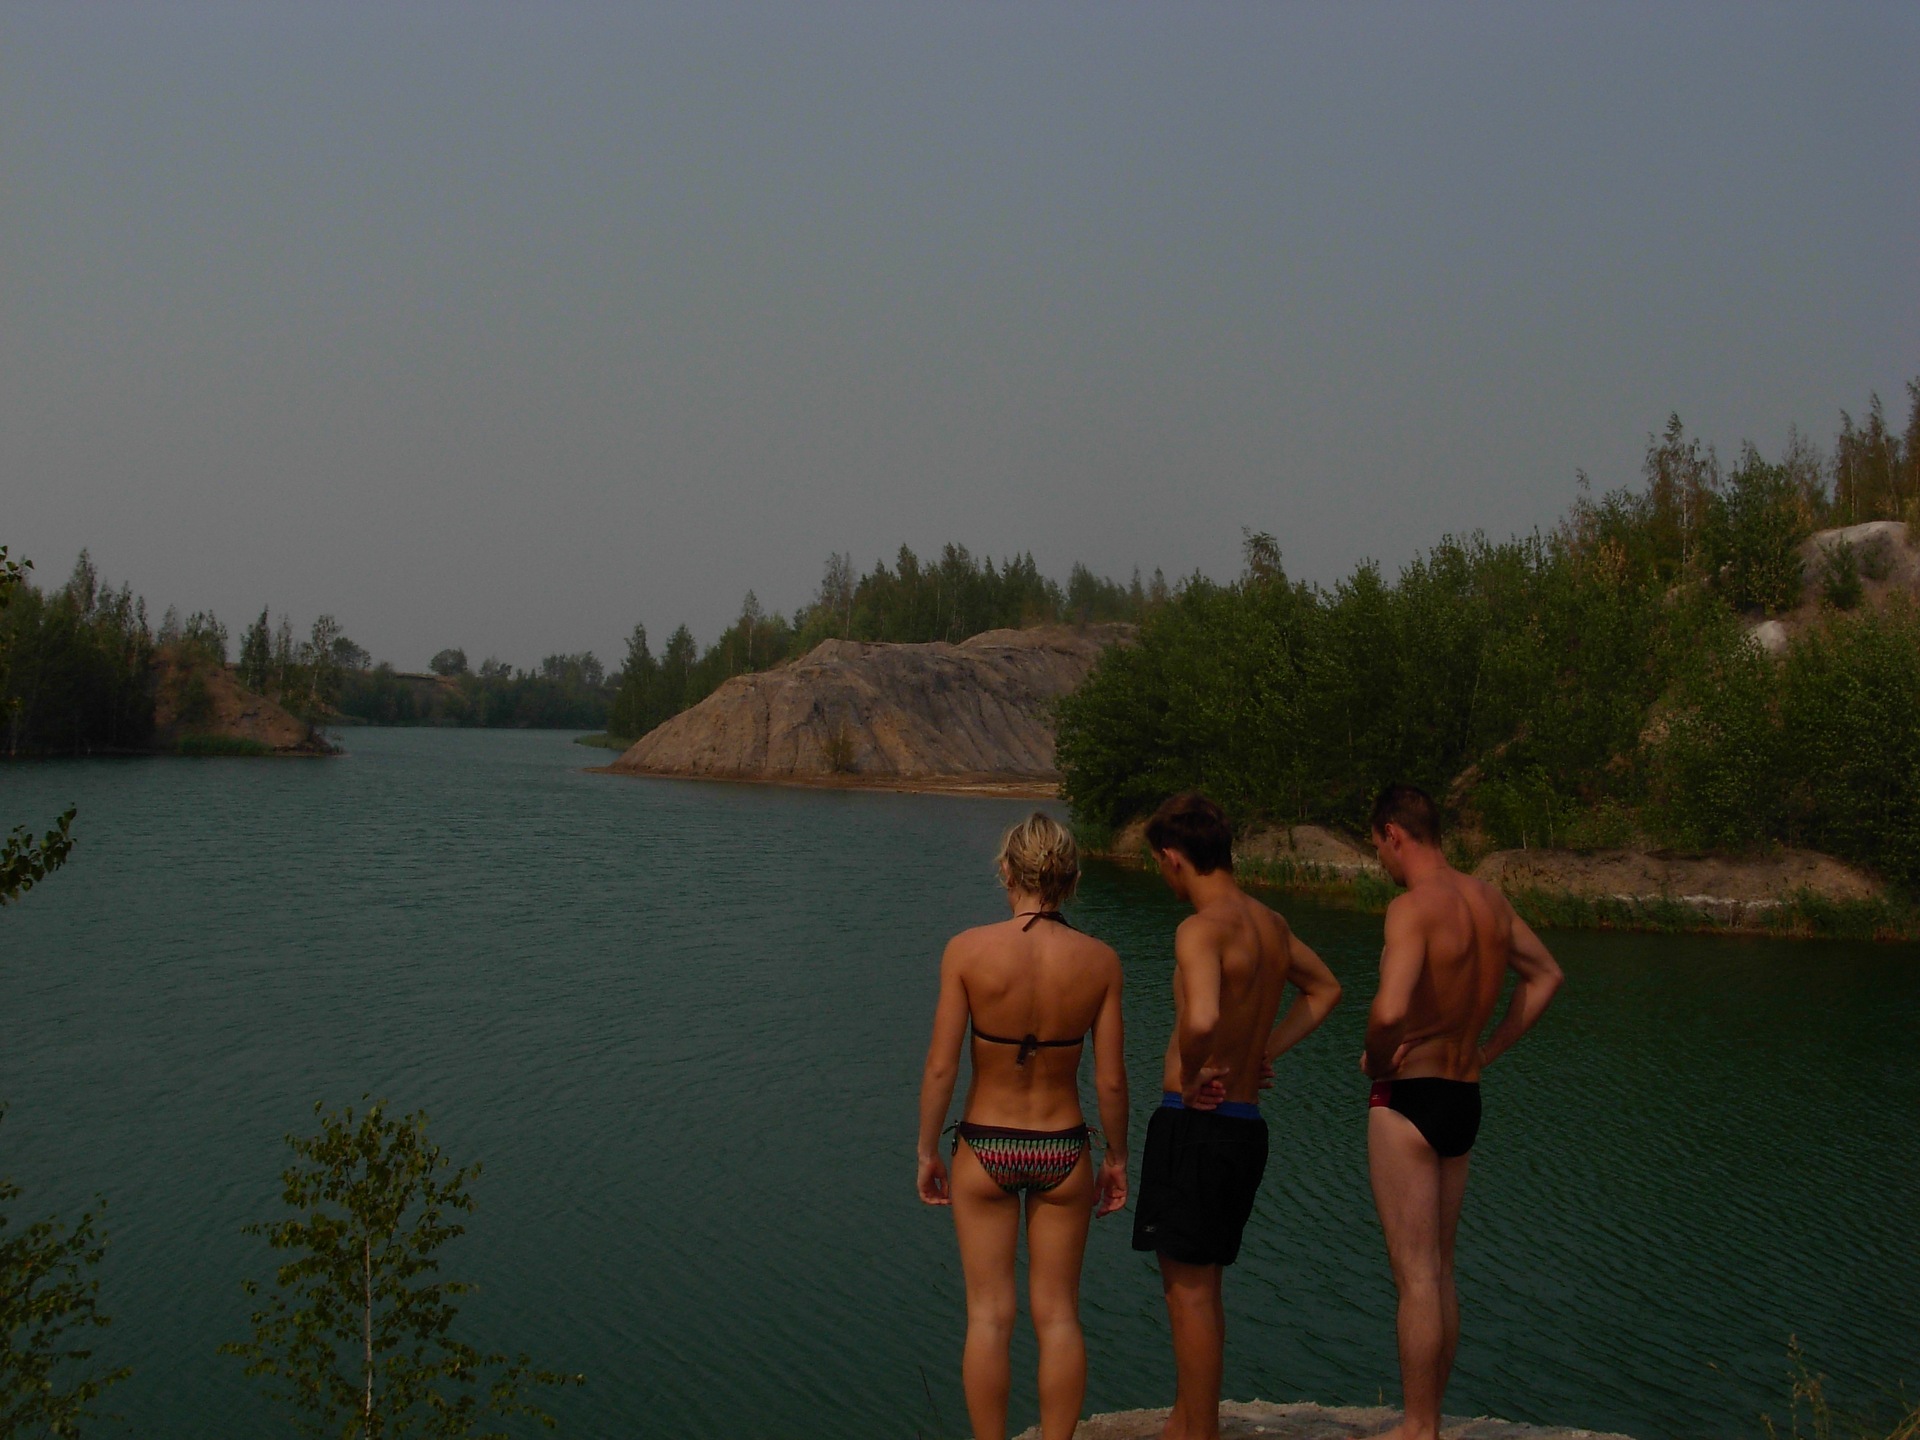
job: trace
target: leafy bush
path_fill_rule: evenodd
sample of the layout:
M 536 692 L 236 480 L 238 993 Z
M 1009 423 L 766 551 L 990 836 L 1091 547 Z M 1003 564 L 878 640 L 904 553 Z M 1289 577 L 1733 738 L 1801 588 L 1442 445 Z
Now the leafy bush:
M 1853 611 L 1865 597 L 1858 554 L 1850 541 L 1837 541 L 1821 547 L 1821 575 L 1822 597 L 1828 605 L 1842 612 Z
M 1650 795 L 1649 816 L 1656 837 L 1681 849 L 1749 849 L 1781 834 L 1784 811 L 1782 734 L 1779 719 L 1779 674 L 1773 661 L 1747 637 L 1732 616 L 1708 614 L 1678 654 L 1673 687 L 1654 721 L 1655 736 L 1647 746 Z
M 1769 465 L 1749 446 L 1739 467 L 1730 474 L 1710 505 L 1706 545 L 1709 570 L 1728 602 L 1737 609 L 1777 614 L 1798 605 L 1804 584 L 1804 567 L 1797 548 L 1813 530 L 1802 490 L 1788 464 Z
M 112 1321 L 98 1307 L 99 1282 L 94 1273 L 105 1252 L 105 1241 L 96 1233 L 96 1215 L 85 1213 L 69 1229 L 56 1219 L 35 1221 L 9 1236 L 10 1218 L 0 1211 L 0 1436 L 39 1434 L 76 1437 L 102 1391 L 131 1374 L 125 1367 L 105 1371 L 88 1363 L 94 1359 L 88 1333 L 108 1327 Z M 0 1205 L 11 1204 L 22 1192 L 17 1185 L 0 1179 Z
M 1789 650 L 1783 670 L 1783 753 L 1790 767 L 1795 831 L 1806 843 L 1869 866 L 1910 886 L 1920 886 L 1920 616 L 1912 602 L 1897 597 L 1883 610 L 1836 618 L 1828 628 L 1806 632 Z

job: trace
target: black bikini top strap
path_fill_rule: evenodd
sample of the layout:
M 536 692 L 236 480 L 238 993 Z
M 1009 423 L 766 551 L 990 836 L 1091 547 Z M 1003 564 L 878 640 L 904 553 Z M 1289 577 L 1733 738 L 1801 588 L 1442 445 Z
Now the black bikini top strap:
M 1020 912 L 1015 918 L 1027 917 L 1027 923 L 1021 927 L 1023 933 L 1030 931 L 1036 922 L 1043 919 L 1058 923 L 1070 929 L 1077 929 L 1057 910 L 1043 910 L 1032 912 Z
M 1023 1067 L 1034 1052 L 1041 1048 L 1066 1048 L 1084 1044 L 1084 1036 L 1058 1040 L 1040 1040 L 1031 1032 L 1019 1039 L 986 1034 L 974 1027 L 972 1031 L 974 1038 L 990 1043 L 1019 1046 L 1019 1050 L 1016 1059 L 1016 1067 Z

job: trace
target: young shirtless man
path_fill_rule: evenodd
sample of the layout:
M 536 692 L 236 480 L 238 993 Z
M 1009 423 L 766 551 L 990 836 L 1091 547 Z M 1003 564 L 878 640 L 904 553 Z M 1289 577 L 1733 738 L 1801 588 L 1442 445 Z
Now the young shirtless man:
M 1372 809 L 1371 834 L 1380 861 L 1395 882 L 1408 888 L 1387 908 L 1379 990 L 1370 1011 L 1361 1068 L 1374 1082 L 1370 1097 L 1368 1144 L 1370 1176 L 1398 1293 L 1397 1336 L 1403 1387 L 1403 1421 L 1386 1435 L 1398 1440 L 1436 1440 L 1443 1396 L 1459 1340 L 1459 1318 L 1453 1271 L 1455 1235 L 1481 1115 L 1480 1072 L 1535 1025 L 1563 981 L 1562 972 L 1548 951 L 1498 890 L 1453 869 L 1440 849 L 1440 816 L 1433 799 L 1413 786 L 1389 785 Z M 1519 978 L 1505 1016 L 1488 1039 L 1481 1041 L 1510 968 Z
M 1162 1104 L 1150 1120 L 1142 1163 L 1133 1248 L 1158 1253 L 1176 1361 L 1176 1398 L 1162 1440 L 1217 1440 L 1224 1343 L 1222 1268 L 1235 1261 L 1267 1160 L 1267 1129 L 1255 1101 L 1272 1062 L 1320 1025 L 1339 998 L 1341 987 L 1316 954 L 1292 933 L 1280 915 L 1243 893 L 1232 878 L 1230 826 L 1218 805 L 1188 793 L 1166 801 L 1147 824 L 1147 841 L 1170 888 L 1196 912 L 1180 924 L 1175 943 L 1176 1026 L 1165 1057 Z M 1283 991 L 1290 981 L 1299 992 L 1276 1026 Z

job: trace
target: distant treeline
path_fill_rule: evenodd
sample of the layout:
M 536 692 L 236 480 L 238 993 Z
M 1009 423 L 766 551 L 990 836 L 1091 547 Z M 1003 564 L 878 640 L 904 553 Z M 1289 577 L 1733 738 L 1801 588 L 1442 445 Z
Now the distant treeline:
M 935 563 L 924 563 L 904 545 L 894 561 L 859 575 L 846 554 L 829 556 L 817 596 L 788 617 L 764 609 L 750 591 L 737 620 L 703 649 L 683 623 L 656 656 L 643 626 L 635 626 L 623 667 L 611 676 L 593 653 L 552 654 L 527 671 L 490 657 L 474 669 L 463 649 L 442 649 L 430 663 L 432 678 L 402 674 L 372 658 L 330 615 L 321 615 L 304 638 L 265 608 L 233 644 L 228 627 L 212 614 L 167 612 L 156 631 L 143 599 L 104 584 L 84 551 L 65 585 L 44 592 L 26 583 L 0 621 L 13 642 L 14 664 L 0 679 L 0 698 L 19 702 L 3 720 L 8 754 L 79 754 L 140 751 L 150 745 L 154 729 L 156 654 L 170 650 L 191 663 L 229 667 L 239 683 L 316 725 L 342 720 L 374 724 L 602 730 L 631 740 L 700 700 L 733 675 L 767 669 L 833 638 L 867 641 L 958 641 L 985 630 L 1065 620 L 1085 622 L 1141 618 L 1169 597 L 1162 575 L 1121 585 L 1075 564 L 1065 585 L 1040 574 L 1030 553 L 997 564 L 950 543 Z
M 441 725 L 454 727 L 604 729 L 614 695 L 601 662 L 590 653 L 547 656 L 533 671 L 518 670 L 491 658 L 473 672 L 463 649 L 444 649 L 435 656 L 430 667 L 440 683 L 426 683 L 397 673 L 385 663 L 348 675 L 338 706 L 342 714 L 377 725 Z
M 183 619 L 170 607 L 155 629 L 144 601 L 123 584 L 117 591 L 101 579 L 88 553 L 82 551 L 66 584 L 46 590 L 21 582 L 0 614 L 0 712 L 4 712 L 4 750 L 9 756 L 137 753 L 150 747 L 155 733 L 156 657 L 169 653 L 189 669 L 228 666 L 229 632 L 213 614 L 199 611 Z M 315 724 L 332 718 L 348 678 L 366 670 L 368 654 L 343 634 L 333 616 L 321 615 L 305 639 L 297 638 L 285 617 L 273 628 L 265 611 L 243 634 L 234 674 L 241 684 Z M 204 685 L 188 687 L 204 698 Z
M 107 753 L 142 750 L 151 738 L 154 720 L 152 666 L 155 643 L 144 603 L 125 586 L 116 592 L 102 581 L 84 551 L 66 585 L 44 592 L 22 578 L 0 616 L 0 706 L 7 755 Z
M 1361 830 L 1370 798 L 1386 780 L 1412 780 L 1444 798 L 1456 824 L 1482 844 L 1583 846 L 1648 840 L 1696 850 L 1804 843 L 1867 864 L 1909 887 L 1920 886 L 1920 614 L 1897 595 L 1881 608 L 1861 607 L 1866 579 L 1884 578 L 1884 552 L 1837 547 L 1820 556 L 1814 580 L 1827 619 L 1798 636 L 1778 661 L 1748 638 L 1750 621 L 1795 606 L 1806 582 L 1798 549 L 1815 529 L 1887 517 L 1920 529 L 1920 381 L 1904 436 L 1887 428 L 1877 399 L 1861 424 L 1846 415 L 1829 459 L 1795 435 L 1776 461 L 1747 446 L 1729 470 L 1674 419 L 1647 449 L 1643 486 L 1581 497 L 1552 534 L 1504 541 L 1447 538 L 1389 580 L 1371 563 L 1329 589 L 1289 580 L 1272 536 L 1249 536 L 1243 575 L 1226 586 L 1196 576 L 1147 616 L 1136 645 L 1107 652 L 1085 685 L 1062 704 L 1058 742 L 1067 795 L 1083 823 L 1115 827 L 1179 788 L 1205 788 L 1246 821 L 1317 822 Z
M 686 624 L 676 627 L 656 655 L 644 624 L 634 628 L 621 669 L 610 676 L 592 653 L 548 656 L 532 671 L 519 671 L 491 658 L 474 671 L 464 650 L 444 649 L 429 664 L 442 683 L 423 683 L 380 665 L 348 675 L 339 702 L 342 713 L 371 723 L 600 729 L 630 741 L 703 699 L 734 675 L 764 670 L 805 653 L 825 639 L 913 642 L 962 640 L 986 630 L 1058 621 L 1089 622 L 1141 618 L 1170 593 L 1161 573 L 1123 585 L 1075 564 L 1065 586 L 1040 573 L 1030 553 L 996 564 L 949 543 L 936 563 L 926 563 L 903 545 L 891 569 L 883 562 L 861 575 L 844 553 L 829 556 L 816 597 L 789 616 L 767 611 L 750 590 L 737 619 L 703 650 Z

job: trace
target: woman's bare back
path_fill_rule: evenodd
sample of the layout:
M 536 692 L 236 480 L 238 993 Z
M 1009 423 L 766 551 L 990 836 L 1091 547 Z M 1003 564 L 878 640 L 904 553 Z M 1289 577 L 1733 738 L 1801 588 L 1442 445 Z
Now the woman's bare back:
M 1119 985 L 1120 963 L 1113 949 L 1054 920 L 1019 918 L 966 931 L 955 940 L 958 975 L 966 993 L 972 1029 L 972 1080 L 963 1114 L 974 1123 L 1038 1129 L 1065 1128 L 1081 1120 L 1078 1073 L 1086 1039 L 1107 1000 Z

